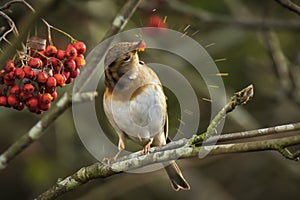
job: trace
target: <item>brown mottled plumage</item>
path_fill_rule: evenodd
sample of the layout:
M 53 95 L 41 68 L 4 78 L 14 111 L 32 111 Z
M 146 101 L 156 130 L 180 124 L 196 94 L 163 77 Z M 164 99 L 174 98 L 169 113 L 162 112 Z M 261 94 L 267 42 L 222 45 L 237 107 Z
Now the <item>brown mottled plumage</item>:
M 145 48 L 145 43 L 142 41 L 129 43 L 129 42 L 118 43 L 109 50 L 105 60 L 105 83 L 106 87 L 103 99 L 104 109 L 109 121 L 117 133 L 119 138 L 118 147 L 119 151 L 114 158 L 116 158 L 125 147 L 125 140 L 129 139 L 143 147 L 143 152 L 147 154 L 151 146 L 158 146 L 165 145 L 168 139 L 167 128 L 167 109 L 166 98 L 160 81 L 154 71 L 139 60 L 138 51 Z M 180 189 L 188 190 L 190 187 L 183 176 L 175 161 L 171 161 L 165 167 L 170 179 L 172 187 L 177 191 Z

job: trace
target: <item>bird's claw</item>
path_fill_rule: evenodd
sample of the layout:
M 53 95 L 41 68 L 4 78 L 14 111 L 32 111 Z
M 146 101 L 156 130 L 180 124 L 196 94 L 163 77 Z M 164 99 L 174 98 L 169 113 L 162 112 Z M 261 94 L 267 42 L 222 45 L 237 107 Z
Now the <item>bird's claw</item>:
M 142 151 L 143 154 L 148 154 L 150 149 L 151 143 L 149 143 L 145 145 Z

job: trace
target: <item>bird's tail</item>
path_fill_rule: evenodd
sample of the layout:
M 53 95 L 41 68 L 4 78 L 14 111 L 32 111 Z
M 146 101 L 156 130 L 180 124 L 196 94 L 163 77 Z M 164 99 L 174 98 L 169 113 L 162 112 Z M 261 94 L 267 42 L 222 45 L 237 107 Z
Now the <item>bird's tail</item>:
M 185 190 L 189 190 L 190 188 L 189 184 L 188 183 L 183 176 L 180 169 L 179 168 L 175 161 L 170 161 L 165 167 L 165 169 L 169 177 L 171 184 L 171 185 L 175 191 L 179 191 L 180 189 Z

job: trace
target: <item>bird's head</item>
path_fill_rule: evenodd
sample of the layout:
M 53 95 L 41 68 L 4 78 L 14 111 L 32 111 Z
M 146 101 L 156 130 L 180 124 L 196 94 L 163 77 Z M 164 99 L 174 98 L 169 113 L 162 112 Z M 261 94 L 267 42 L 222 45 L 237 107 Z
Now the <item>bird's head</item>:
M 141 41 L 135 42 L 121 42 L 115 45 L 110 49 L 109 50 L 106 56 L 104 61 L 105 67 L 105 82 L 107 86 L 112 87 L 114 86 L 123 75 L 132 70 L 133 70 L 139 66 L 139 60 L 138 53 L 139 51 L 143 51 L 145 47 L 145 43 L 142 39 Z

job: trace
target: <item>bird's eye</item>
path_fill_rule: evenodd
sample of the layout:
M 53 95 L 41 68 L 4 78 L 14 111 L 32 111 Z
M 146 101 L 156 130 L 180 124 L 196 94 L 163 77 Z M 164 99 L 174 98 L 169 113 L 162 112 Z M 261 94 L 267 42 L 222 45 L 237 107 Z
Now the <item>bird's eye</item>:
M 139 61 L 140 66 L 141 65 L 142 65 L 146 64 L 142 61 Z
M 132 56 L 128 55 L 123 59 L 125 62 L 130 61 L 131 57 Z

